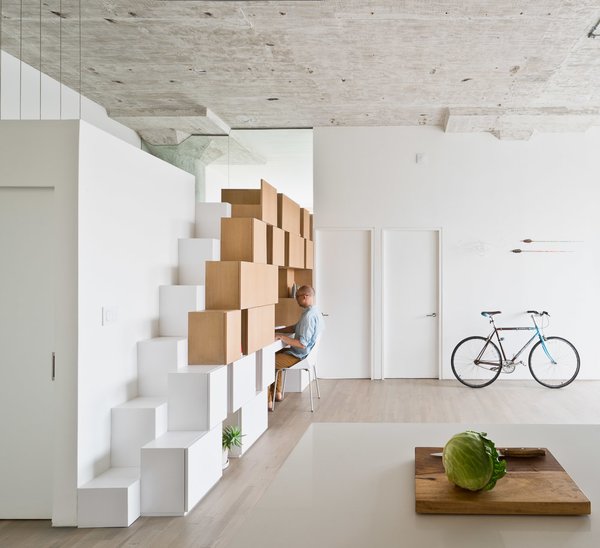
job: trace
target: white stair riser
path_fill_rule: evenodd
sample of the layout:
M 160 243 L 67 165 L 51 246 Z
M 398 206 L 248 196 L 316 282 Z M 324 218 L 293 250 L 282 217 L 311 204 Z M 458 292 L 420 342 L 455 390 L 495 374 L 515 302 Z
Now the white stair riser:
M 231 217 L 231 206 L 229 203 L 213 202 L 197 202 L 196 208 L 195 236 L 198 238 L 211 238 L 220 239 L 221 218 L 226 217 Z
M 218 261 L 220 258 L 220 243 L 218 239 L 197 238 L 195 239 L 179 239 L 178 244 L 178 250 L 179 258 L 178 262 L 179 282 L 180 285 L 204 285 L 205 281 L 205 265 L 206 261 Z
M 191 366 L 169 374 L 168 403 L 169 408 L 168 427 L 169 431 L 188 430 L 210 430 L 223 422 L 227 415 L 227 383 L 228 377 L 227 366 Z
M 161 336 L 170 336 L 187 337 L 188 333 L 188 313 L 191 311 L 201 311 L 205 309 L 204 286 L 160 286 L 159 291 L 159 303 L 160 317 L 159 328 Z
M 138 396 L 161 396 L 166 397 L 168 392 L 168 373 L 187 366 L 187 338 L 162 337 L 138 342 Z

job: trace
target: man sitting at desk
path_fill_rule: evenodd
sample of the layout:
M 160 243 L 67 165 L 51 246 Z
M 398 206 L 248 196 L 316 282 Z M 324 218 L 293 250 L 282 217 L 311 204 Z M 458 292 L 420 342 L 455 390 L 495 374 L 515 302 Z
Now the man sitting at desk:
M 300 318 L 296 324 L 276 330 L 275 339 L 280 340 L 289 347 L 277 352 L 275 356 L 275 366 L 277 370 L 290 367 L 305 358 L 315 345 L 318 336 L 323 328 L 323 324 L 320 311 L 313 304 L 315 292 L 311 286 L 303 285 L 296 292 L 296 300 L 299 306 L 304 309 Z M 275 401 L 282 401 L 282 374 L 278 378 L 275 394 Z M 268 410 L 273 410 L 273 384 L 268 389 Z M 284 333 L 295 333 L 293 338 Z

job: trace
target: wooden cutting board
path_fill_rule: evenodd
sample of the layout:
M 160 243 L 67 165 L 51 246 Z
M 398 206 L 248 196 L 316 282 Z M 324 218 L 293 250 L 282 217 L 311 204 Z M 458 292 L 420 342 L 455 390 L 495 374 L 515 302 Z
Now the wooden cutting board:
M 578 515 L 591 513 L 591 503 L 547 448 L 545 456 L 523 458 L 507 457 L 507 473 L 491 491 L 472 492 L 455 486 L 448 481 L 444 471 L 441 457 L 433 457 L 431 453 L 442 452 L 442 447 L 415 447 L 415 508 L 417 513 L 438 514 L 499 514 L 522 515 Z

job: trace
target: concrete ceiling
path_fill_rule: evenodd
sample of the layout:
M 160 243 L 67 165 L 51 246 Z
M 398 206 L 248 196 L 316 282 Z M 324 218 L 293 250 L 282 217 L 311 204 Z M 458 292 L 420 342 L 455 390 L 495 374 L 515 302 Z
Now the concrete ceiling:
M 41 2 L 42 71 L 62 80 L 106 108 L 110 115 L 147 135 L 156 143 L 177 142 L 190 133 L 225 134 L 232 128 L 299 128 L 323 126 L 437 125 L 448 131 L 489 131 L 503 138 L 528 138 L 532 131 L 581 131 L 600 122 L 600 35 L 600 28 L 593 31 L 600 18 L 599 0 L 481 1 L 366 0 L 238 1 L 136 1 L 90 0 L 74 0 L 48 0 Z M 21 0 L 2 0 L 2 48 L 39 67 L 40 0 L 23 0 L 21 26 Z M 78 47 L 81 14 L 81 60 Z

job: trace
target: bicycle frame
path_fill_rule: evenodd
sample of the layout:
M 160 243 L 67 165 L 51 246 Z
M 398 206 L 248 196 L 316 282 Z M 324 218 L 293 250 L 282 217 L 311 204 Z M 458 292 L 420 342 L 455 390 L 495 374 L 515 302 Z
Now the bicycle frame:
M 501 352 L 503 361 L 502 365 L 513 365 L 526 348 L 528 348 L 536 338 L 540 341 L 545 354 L 554 365 L 557 363 L 551 355 L 546 345 L 545 340 L 533 315 L 531 315 L 534 327 L 496 327 L 493 317 L 489 318 L 494 330 L 487 337 L 486 342 L 474 363 L 495 366 L 499 365 L 497 363 L 480 360 L 495 334 Z M 502 340 L 499 334 L 500 331 L 536 331 L 533 335 L 513 357 L 509 360 L 507 357 L 501 341 Z

